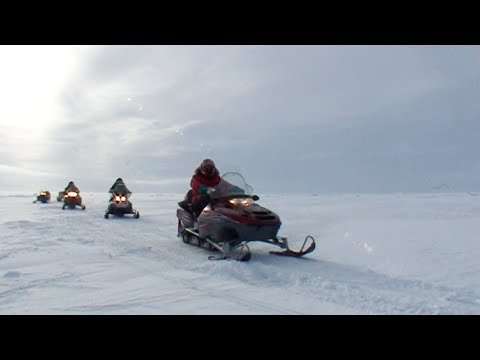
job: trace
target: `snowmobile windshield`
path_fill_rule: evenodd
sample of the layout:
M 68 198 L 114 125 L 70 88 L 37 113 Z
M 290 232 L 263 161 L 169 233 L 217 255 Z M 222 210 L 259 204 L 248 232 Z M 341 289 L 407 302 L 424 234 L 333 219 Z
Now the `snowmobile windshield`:
M 242 197 L 249 196 L 253 196 L 253 188 L 249 185 L 248 185 L 243 177 L 240 173 L 232 172 L 228 172 L 223 175 L 221 180 L 219 184 L 213 188 L 213 191 L 209 194 L 213 198 L 240 196 Z
M 131 194 L 131 193 L 126 186 L 127 185 L 122 184 L 118 184 L 113 190 L 113 193 L 120 195 L 123 194 L 127 196 L 128 198 Z

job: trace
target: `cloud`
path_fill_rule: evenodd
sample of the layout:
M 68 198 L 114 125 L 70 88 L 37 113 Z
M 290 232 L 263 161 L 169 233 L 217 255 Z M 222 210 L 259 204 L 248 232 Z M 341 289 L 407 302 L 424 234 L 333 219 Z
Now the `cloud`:
M 480 73 L 477 63 L 479 47 L 465 46 L 95 46 L 76 49 L 77 60 L 62 86 L 57 88 L 57 102 L 49 130 L 35 138 L 29 137 L 29 151 L 22 153 L 20 143 L 9 136 L 6 142 L 15 143 L 13 152 L 0 147 L 0 159 L 10 164 L 18 157 L 22 164 L 43 160 L 47 167 L 71 177 L 106 179 L 129 175 L 133 181 L 158 184 L 158 191 L 177 189 L 178 179 L 188 178 L 204 156 L 214 158 L 222 171 L 236 169 L 246 172 L 262 189 L 283 192 L 293 189 L 300 191 L 362 191 L 430 188 L 427 179 L 440 177 L 447 183 L 450 175 L 460 187 L 475 183 L 479 176 L 475 162 L 478 158 L 478 84 Z M 458 182 L 457 171 L 462 171 L 469 180 Z M 415 157 L 423 159 L 421 167 L 413 166 Z

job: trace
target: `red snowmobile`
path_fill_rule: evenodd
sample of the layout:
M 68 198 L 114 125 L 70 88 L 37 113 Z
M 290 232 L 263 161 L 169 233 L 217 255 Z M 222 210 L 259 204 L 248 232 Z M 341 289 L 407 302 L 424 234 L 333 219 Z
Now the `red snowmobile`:
M 33 203 L 40 202 L 45 203 L 50 202 L 51 198 L 51 195 L 49 191 L 43 190 L 45 191 L 40 191 L 38 195 L 37 196 L 36 200 L 33 201 Z
M 279 216 L 275 213 L 259 205 L 255 201 L 259 200 L 258 196 L 253 194 L 252 186 L 247 185 L 242 175 L 235 172 L 228 172 L 223 175 L 220 184 L 208 190 L 209 198 L 209 203 L 196 219 L 191 207 L 190 190 L 184 200 L 178 203 L 181 208 L 177 209 L 178 227 L 178 236 L 182 238 L 183 242 L 205 248 L 213 251 L 217 250 L 222 254 L 218 256 L 209 256 L 211 260 L 231 258 L 242 261 L 248 261 L 251 257 L 251 253 L 247 243 L 257 241 L 274 245 L 279 247 L 285 251 L 270 251 L 271 254 L 298 257 L 300 257 L 311 252 L 315 249 L 315 241 L 312 236 L 307 236 L 300 251 L 294 251 L 289 248 L 287 238 L 276 236 L 281 224 Z
M 71 209 L 73 209 L 77 206 L 78 206 L 83 210 L 85 210 L 86 206 L 82 204 L 82 200 L 81 195 L 74 191 L 69 191 L 64 194 L 64 200 L 63 198 L 64 203 L 62 207 L 63 210 L 67 207 Z

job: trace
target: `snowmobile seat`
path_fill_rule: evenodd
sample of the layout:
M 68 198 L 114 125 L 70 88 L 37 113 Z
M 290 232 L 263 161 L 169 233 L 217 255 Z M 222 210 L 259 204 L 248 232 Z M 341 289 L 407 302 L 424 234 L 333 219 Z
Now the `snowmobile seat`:
M 178 202 L 179 207 L 180 207 L 190 213 L 192 213 L 192 205 L 187 200 L 183 200 L 183 201 Z
M 193 213 L 192 206 L 192 190 L 190 189 L 185 196 L 184 200 L 178 202 L 179 207 L 180 207 L 190 213 Z

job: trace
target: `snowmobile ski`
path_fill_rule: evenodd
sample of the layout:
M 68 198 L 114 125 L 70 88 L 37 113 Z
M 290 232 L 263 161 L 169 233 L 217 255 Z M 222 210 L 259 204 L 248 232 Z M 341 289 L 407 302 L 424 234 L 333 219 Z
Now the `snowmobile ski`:
M 314 238 L 312 236 L 308 235 L 305 239 L 303 244 L 300 250 L 299 251 L 295 251 L 288 248 L 288 245 L 286 241 L 286 238 L 280 238 L 280 240 L 284 240 L 284 245 L 285 243 L 286 250 L 282 251 L 270 251 L 269 253 L 271 254 L 283 256 L 300 257 L 306 254 L 313 252 L 316 246 Z M 311 241 L 309 245 L 306 249 L 304 249 L 306 244 L 308 240 L 312 240 Z

